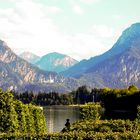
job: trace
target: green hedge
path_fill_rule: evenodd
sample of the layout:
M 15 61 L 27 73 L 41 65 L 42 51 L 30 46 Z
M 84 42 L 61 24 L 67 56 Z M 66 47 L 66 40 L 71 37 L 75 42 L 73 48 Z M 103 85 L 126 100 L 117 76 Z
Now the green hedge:
M 20 101 L 16 100 L 14 100 L 13 95 L 9 92 L 3 92 L 1 89 L 0 91 L 0 133 L 15 133 L 35 134 L 39 134 L 46 133 L 46 125 L 45 118 L 43 112 L 39 106 L 37 106 L 30 104 L 24 104 Z
M 105 133 L 97 132 L 97 133 L 90 131 L 92 132 L 87 132 L 87 133 L 83 131 L 77 132 L 73 131 L 75 132 L 63 133 L 57 133 L 41 135 L 28 135 L 8 134 L 10 135 L 4 134 L 0 134 L 0 139 L 9 139 L 16 140 L 20 139 L 37 140 L 107 140 L 105 139 L 112 140 L 139 140 L 140 138 L 140 134 L 138 133 L 128 132 L 130 131 L 123 133 L 115 132 Z
M 72 124 L 70 128 L 70 131 L 77 131 L 77 132 L 81 131 L 90 132 L 88 131 L 101 132 L 124 132 L 122 133 L 129 131 L 135 133 L 140 132 L 140 125 L 139 121 L 135 120 L 136 121 L 124 120 L 94 120 L 96 121 L 92 120 L 82 120 L 84 121 L 80 121 Z
M 90 119 L 99 120 L 101 117 L 103 113 L 103 109 L 100 104 L 101 103 L 86 103 L 88 104 L 80 105 L 80 115 L 81 119 Z
M 140 120 L 140 105 L 138 106 L 137 107 L 137 119 Z

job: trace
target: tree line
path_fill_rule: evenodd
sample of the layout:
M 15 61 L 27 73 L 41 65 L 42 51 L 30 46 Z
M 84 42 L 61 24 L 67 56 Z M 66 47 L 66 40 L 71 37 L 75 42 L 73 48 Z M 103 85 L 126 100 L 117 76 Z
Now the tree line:
M 19 93 L 13 93 L 15 98 L 16 99 L 20 100 L 24 103 L 26 104 L 30 103 L 43 106 L 52 105 L 63 105 L 80 104 L 84 104 L 90 102 L 101 102 L 102 106 L 106 109 L 106 115 L 104 116 L 113 117 L 117 116 L 121 117 L 122 115 L 123 119 L 125 116 L 132 119 L 136 117 L 137 110 L 137 106 L 140 105 L 140 92 L 139 88 L 134 85 L 132 85 L 127 88 L 123 89 L 117 89 L 119 88 L 114 89 L 108 88 L 96 89 L 98 88 L 91 89 L 86 86 L 82 86 L 80 87 L 76 90 L 66 94 L 62 94 L 54 92 L 48 93 L 41 93 L 35 94 L 31 92 Z M 120 116 L 119 114 L 120 112 Z

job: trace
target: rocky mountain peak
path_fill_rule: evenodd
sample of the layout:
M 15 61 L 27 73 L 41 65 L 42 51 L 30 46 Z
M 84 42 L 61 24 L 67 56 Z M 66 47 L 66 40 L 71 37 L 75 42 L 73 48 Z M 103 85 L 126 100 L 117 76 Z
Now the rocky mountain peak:
M 4 53 L 5 51 L 10 50 L 10 49 L 6 43 L 7 42 L 5 42 L 1 40 L 0 41 L 0 53 Z
M 140 23 L 137 23 L 133 24 L 128 28 L 123 31 L 122 34 L 114 46 L 113 49 L 117 47 L 118 49 L 122 49 L 120 50 L 122 51 L 131 47 L 139 47 L 135 44 L 139 44 L 140 42 Z M 140 45 L 139 46 L 140 48 Z
M 63 71 L 76 64 L 78 61 L 77 61 L 69 56 L 59 53 L 55 52 L 54 52 L 47 54 L 41 57 L 41 58 L 36 64 L 39 68 L 46 71 L 46 70 L 48 71 L 52 71 L 59 72 Z
M 14 54 L 8 46 L 4 41 L 0 40 L 0 61 L 7 63 L 11 63 L 10 62 L 15 60 L 16 56 L 15 54 L 14 56 Z
M 40 57 L 30 52 L 26 51 L 26 52 L 21 53 L 19 56 L 28 62 L 32 64 L 35 64 L 38 60 L 39 62 Z
M 130 27 L 123 31 L 123 35 L 124 34 L 128 37 L 133 37 L 133 38 L 138 36 L 136 35 L 140 35 L 140 23 L 134 23 L 136 24 L 132 24 Z

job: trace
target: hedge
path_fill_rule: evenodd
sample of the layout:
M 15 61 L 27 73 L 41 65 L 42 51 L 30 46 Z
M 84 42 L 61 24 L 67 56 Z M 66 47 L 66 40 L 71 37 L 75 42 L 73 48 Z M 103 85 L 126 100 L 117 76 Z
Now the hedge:
M 88 104 L 80 105 L 80 118 L 83 119 L 89 119 L 98 120 L 102 117 L 103 111 L 103 109 L 100 103 L 86 103 Z
M 92 132 L 87 132 L 87 133 L 83 131 L 77 132 L 73 131 L 75 132 L 63 133 L 57 133 L 41 135 L 30 135 L 12 134 L 6 135 L 8 134 L 1 134 L 0 136 L 0 140 L 1 138 L 4 139 L 9 139 L 16 140 L 20 139 L 37 140 L 104 140 L 108 139 L 109 140 L 126 140 L 130 139 L 132 140 L 136 140 L 140 139 L 140 134 L 138 133 L 129 132 L 129 131 L 124 133 L 116 132 L 112 133 L 114 132 L 107 133 L 95 132 L 97 133 L 90 131 Z
M 36 134 L 41 134 L 46 133 L 46 125 L 45 118 L 43 112 L 39 106 L 37 106 L 30 104 L 24 104 L 20 101 L 16 100 L 15 101 L 13 95 L 9 92 L 8 91 L 4 92 L 1 89 L 0 92 L 0 133 L 20 133 L 25 134 L 23 133 Z

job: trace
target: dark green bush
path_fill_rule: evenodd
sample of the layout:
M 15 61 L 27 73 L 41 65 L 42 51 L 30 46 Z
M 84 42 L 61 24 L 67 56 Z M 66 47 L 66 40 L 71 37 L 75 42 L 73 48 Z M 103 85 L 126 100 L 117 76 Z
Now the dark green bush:
M 140 105 L 138 106 L 137 107 L 137 119 L 140 120 Z
M 139 140 L 140 138 L 140 134 L 138 133 L 129 132 L 129 131 L 124 133 L 116 132 L 112 133 L 114 132 L 106 132 L 108 133 L 104 132 L 103 133 L 99 132 L 95 132 L 97 133 L 90 131 L 92 132 L 87 132 L 87 133 L 83 131 L 79 131 L 81 132 L 77 132 L 61 133 L 57 133 L 41 135 L 37 135 L 33 134 L 35 135 L 29 134 L 31 135 L 19 134 L 8 134 L 10 135 L 4 134 L 0 134 L 0 139 L 7 139 L 18 140 L 22 139 L 33 140 L 104 140 L 108 139 L 109 140 Z
M 123 133 L 129 131 L 127 132 L 132 132 L 137 133 L 135 132 L 140 132 L 140 125 L 138 121 L 137 120 L 133 121 L 127 120 L 81 120 L 83 121 L 79 121 L 72 124 L 70 128 L 70 131 L 77 131 L 77 132 L 81 131 L 90 132 L 88 131 L 101 132 L 118 132 Z
M 90 119 L 99 120 L 101 117 L 103 113 L 103 109 L 100 104 L 101 103 L 86 103 L 88 104 L 80 105 L 80 115 L 81 119 Z

